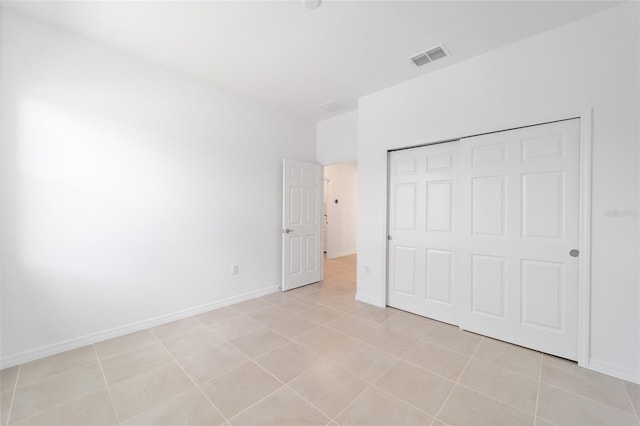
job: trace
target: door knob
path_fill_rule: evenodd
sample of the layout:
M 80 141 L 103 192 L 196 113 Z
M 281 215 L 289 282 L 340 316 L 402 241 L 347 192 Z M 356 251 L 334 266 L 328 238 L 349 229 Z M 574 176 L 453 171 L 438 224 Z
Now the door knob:
M 569 255 L 570 253 L 570 256 L 574 257 L 578 257 L 579 255 L 579 250 L 575 249 L 571 249 L 573 250 L 570 250 Z
M 286 228 L 287 229 L 283 230 L 283 233 L 288 233 L 286 234 L 293 232 L 294 232 L 294 230 Z

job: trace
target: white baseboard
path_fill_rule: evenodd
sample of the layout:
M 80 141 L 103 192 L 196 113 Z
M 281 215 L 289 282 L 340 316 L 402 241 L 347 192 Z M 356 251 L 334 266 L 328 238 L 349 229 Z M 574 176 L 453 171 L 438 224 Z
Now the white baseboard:
M 231 297 L 214 302 L 205 304 L 163 315 L 103 331 L 82 336 L 28 350 L 4 357 L 0 361 L 0 369 L 6 368 L 32 361 L 113 338 L 121 336 L 181 319 L 227 306 L 240 302 L 279 291 L 279 284 L 274 286 Z
M 636 371 L 625 368 L 608 362 L 595 359 L 592 358 L 589 363 L 585 368 L 598 372 L 622 379 L 633 383 L 640 384 L 640 371 Z
M 376 306 L 385 308 L 384 307 L 387 305 L 383 302 L 381 303 L 378 299 L 363 295 L 360 293 L 356 293 L 355 299 L 358 301 Z

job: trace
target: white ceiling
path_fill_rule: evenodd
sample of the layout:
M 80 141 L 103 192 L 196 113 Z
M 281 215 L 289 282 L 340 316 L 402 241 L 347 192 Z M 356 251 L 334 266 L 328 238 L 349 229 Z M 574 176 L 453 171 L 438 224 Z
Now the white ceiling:
M 128 53 L 210 83 L 224 89 L 312 120 L 320 120 L 332 116 L 316 106 L 333 99 L 345 105 L 346 110 L 355 108 L 359 97 L 579 19 L 617 4 L 611 1 L 464 1 L 325 1 L 319 9 L 306 9 L 300 0 L 286 1 L 137 1 L 11 2 L 9 8 Z M 418 69 L 406 58 L 443 42 L 452 56 Z

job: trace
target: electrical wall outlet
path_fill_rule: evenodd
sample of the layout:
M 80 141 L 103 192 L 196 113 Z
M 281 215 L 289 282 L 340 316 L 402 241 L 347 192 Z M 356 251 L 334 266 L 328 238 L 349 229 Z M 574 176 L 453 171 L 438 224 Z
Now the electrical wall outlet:
M 232 267 L 232 272 L 230 272 L 234 275 L 237 275 L 239 272 L 238 266 L 237 264 L 233 264 Z

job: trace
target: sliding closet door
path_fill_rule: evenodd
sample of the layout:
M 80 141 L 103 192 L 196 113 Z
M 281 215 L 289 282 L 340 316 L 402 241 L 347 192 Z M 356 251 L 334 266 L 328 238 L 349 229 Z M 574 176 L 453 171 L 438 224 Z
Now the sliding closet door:
M 455 213 L 459 211 L 458 182 L 458 142 L 447 143 L 391 152 L 389 156 L 389 229 L 388 251 L 389 255 L 388 305 L 452 324 L 458 324 L 458 309 L 459 301 L 456 295 L 458 280 L 459 223 Z
M 463 254 L 460 273 L 466 291 L 460 324 L 461 328 L 571 359 L 577 359 L 578 242 L 579 226 L 579 119 L 462 139 L 460 143 L 460 208 L 463 213 L 461 248 Z
M 489 134 L 441 144 L 396 151 L 389 154 L 389 178 L 388 305 L 424 316 L 457 325 L 464 329 L 571 359 L 577 359 L 578 242 L 579 222 L 579 119 L 560 122 Z

